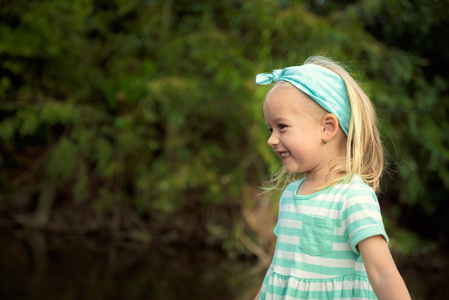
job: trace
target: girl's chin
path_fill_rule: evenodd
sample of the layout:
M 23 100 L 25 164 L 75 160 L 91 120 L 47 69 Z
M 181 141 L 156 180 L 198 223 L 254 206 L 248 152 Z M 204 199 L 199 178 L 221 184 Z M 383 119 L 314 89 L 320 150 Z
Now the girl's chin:
M 295 173 L 300 173 L 304 172 L 302 170 L 298 170 L 298 168 L 290 167 L 284 165 L 285 169 L 286 172 L 290 174 Z

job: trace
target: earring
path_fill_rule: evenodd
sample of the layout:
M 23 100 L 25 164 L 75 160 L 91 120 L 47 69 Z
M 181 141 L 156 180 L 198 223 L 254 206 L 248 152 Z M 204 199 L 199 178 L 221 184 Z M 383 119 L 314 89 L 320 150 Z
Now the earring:
M 327 144 L 328 140 L 327 142 L 327 139 L 323 139 L 323 143 L 326 144 Z

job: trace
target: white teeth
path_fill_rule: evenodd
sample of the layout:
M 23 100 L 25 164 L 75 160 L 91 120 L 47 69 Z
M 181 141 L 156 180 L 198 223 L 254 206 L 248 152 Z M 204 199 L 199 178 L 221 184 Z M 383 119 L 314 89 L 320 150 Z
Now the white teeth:
M 285 153 L 281 153 L 280 156 L 283 158 L 290 156 L 290 152 L 283 152 Z

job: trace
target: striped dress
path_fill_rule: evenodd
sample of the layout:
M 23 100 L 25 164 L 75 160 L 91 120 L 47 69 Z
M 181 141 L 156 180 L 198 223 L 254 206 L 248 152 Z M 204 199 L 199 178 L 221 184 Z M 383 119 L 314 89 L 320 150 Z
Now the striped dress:
M 287 186 L 280 199 L 280 204 L 278 222 L 274 230 L 277 240 L 276 248 L 272 263 L 265 277 L 262 287 L 262 291 L 259 299 L 292 299 L 377 299 L 369 282 L 362 258 L 356 245 L 362 240 L 375 235 L 383 235 L 388 243 L 376 195 L 372 189 L 357 176 L 348 183 L 342 183 L 329 187 L 310 195 L 296 195 L 296 191 L 303 181 L 294 182 Z

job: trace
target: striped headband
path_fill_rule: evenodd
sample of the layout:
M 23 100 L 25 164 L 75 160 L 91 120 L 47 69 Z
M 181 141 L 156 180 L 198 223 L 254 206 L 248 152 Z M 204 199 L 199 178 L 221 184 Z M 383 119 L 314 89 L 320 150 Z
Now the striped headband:
M 309 96 L 327 111 L 335 115 L 339 121 L 341 129 L 348 135 L 351 117 L 351 108 L 346 86 L 342 78 L 334 72 L 324 67 L 314 64 L 307 64 L 300 66 L 295 66 L 274 70 L 271 74 L 267 73 L 258 74 L 256 78 L 256 83 L 260 85 L 269 85 L 271 82 L 284 81 L 288 82 Z

